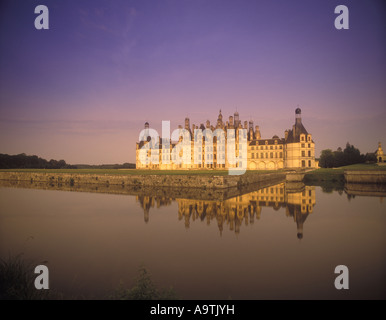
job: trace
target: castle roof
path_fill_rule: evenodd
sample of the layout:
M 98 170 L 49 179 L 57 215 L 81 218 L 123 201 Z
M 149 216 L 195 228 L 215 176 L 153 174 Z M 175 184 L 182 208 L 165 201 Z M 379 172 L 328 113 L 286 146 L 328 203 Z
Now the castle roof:
M 284 143 L 284 139 L 279 139 L 279 138 L 277 139 L 263 139 L 255 140 L 251 141 L 249 145 L 251 146 L 262 145 L 266 145 L 265 141 L 266 142 L 267 140 L 267 145 L 275 145 L 275 140 L 276 141 L 278 142 L 276 144 L 279 145 Z
M 291 143 L 300 142 L 300 135 L 303 134 L 308 135 L 308 133 L 304 126 L 303 126 L 302 122 L 297 120 L 293 128 L 293 129 L 288 131 L 288 136 L 286 140 L 287 143 Z

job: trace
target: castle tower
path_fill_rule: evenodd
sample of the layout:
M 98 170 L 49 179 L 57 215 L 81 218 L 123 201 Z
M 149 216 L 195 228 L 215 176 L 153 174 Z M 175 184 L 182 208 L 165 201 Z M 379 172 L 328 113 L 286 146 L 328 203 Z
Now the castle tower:
M 315 168 L 315 145 L 312 139 L 312 135 L 307 131 L 302 122 L 301 114 L 301 110 L 298 106 L 295 111 L 295 123 L 292 128 L 292 130 L 285 131 L 285 167 L 290 168 Z
M 149 142 L 149 123 L 147 122 L 145 122 L 144 127 L 145 130 L 144 135 L 147 141 L 148 140 Z
M 217 126 L 215 127 L 220 128 L 224 127 L 223 126 L 223 122 L 222 119 L 223 117 L 221 113 L 221 109 L 220 109 L 217 121 Z
M 382 149 L 381 142 L 378 143 L 378 148 L 376 152 L 376 156 L 378 164 L 379 163 L 386 162 L 386 156 L 383 151 Z
M 260 138 L 261 140 L 261 135 L 260 133 L 259 126 L 256 125 L 255 128 L 255 139 L 259 140 Z
M 234 114 L 234 124 L 235 128 L 238 128 L 239 126 L 240 121 L 239 118 L 239 113 L 236 111 Z
M 254 124 L 252 119 L 251 121 L 250 119 L 249 124 L 249 130 L 251 130 L 252 129 L 253 131 L 253 124 Z
M 190 120 L 187 116 L 187 118 L 185 118 L 185 129 L 189 131 L 190 131 Z
M 234 125 L 233 118 L 232 116 L 229 116 L 229 125 L 232 129 Z
M 299 108 L 298 107 L 295 111 L 295 125 L 300 125 L 301 123 L 301 109 Z

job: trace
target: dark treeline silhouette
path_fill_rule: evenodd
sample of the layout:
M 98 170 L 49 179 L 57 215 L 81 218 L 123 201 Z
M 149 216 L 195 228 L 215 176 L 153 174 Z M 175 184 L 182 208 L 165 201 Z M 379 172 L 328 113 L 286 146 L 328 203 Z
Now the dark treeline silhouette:
M 35 155 L 29 156 L 24 153 L 16 155 L 0 154 L 0 169 L 20 169 L 24 168 L 39 169 L 76 169 L 76 166 L 71 165 L 67 164 L 64 160 L 59 160 L 59 161 L 52 159 L 48 161 Z
M 76 164 L 76 167 L 79 169 L 135 169 L 136 167 L 137 166 L 133 163 L 124 163 L 122 164 L 110 164 L 94 165 L 80 164 Z
M 319 163 L 319 166 L 323 168 L 329 168 L 345 166 L 355 164 L 369 162 L 376 162 L 376 157 L 374 153 L 368 153 L 365 155 L 360 153 L 359 149 L 355 148 L 354 146 L 347 143 L 345 148 L 343 151 L 340 147 L 335 151 L 328 149 L 322 150 Z
M 16 155 L 0 154 L 0 169 L 135 169 L 135 163 L 112 164 L 92 165 L 85 164 L 73 165 L 68 164 L 63 160 L 56 161 L 52 159 L 48 161 L 35 155 L 30 156 L 24 153 Z

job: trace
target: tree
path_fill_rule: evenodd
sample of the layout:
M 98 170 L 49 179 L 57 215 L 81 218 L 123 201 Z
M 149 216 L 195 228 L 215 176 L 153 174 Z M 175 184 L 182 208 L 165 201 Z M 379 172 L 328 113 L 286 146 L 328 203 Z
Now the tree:
M 349 165 L 359 163 L 363 163 L 364 161 L 364 156 L 360 154 L 360 151 L 352 145 L 350 145 L 347 141 L 346 147 L 343 152 L 344 156 L 344 164 L 341 164 L 341 166 L 344 165 Z
M 347 142 L 345 149 L 343 151 L 340 147 L 335 151 L 333 152 L 329 149 L 322 150 L 319 164 L 323 168 L 327 168 L 338 167 L 365 162 L 365 156 L 360 153 L 359 149 L 355 148 L 354 146 Z
M 331 149 L 324 149 L 326 150 L 322 150 L 319 163 L 320 167 L 325 168 L 332 168 L 334 164 L 334 155 Z
M 377 162 L 377 158 L 375 153 L 366 153 L 365 158 L 365 162 L 367 162 L 372 163 Z

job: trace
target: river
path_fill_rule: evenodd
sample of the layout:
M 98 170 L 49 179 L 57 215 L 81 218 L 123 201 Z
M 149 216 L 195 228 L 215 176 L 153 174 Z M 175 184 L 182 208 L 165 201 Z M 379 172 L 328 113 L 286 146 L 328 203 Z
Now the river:
M 291 186 L 281 183 L 221 201 L 167 196 L 154 196 L 150 194 L 122 195 L 99 193 L 0 187 L 0 258 L 22 253 L 25 258 L 48 265 L 51 288 L 71 298 L 92 298 L 103 299 L 121 283 L 130 286 L 140 266 L 144 266 L 151 273 L 153 281 L 161 288 L 173 287 L 181 299 L 386 299 L 386 203 L 380 195 L 354 196 L 342 190 L 326 192 L 319 186 Z M 334 271 L 337 265 L 346 265 L 349 271 L 349 289 L 337 290 L 333 284 L 337 275 Z

